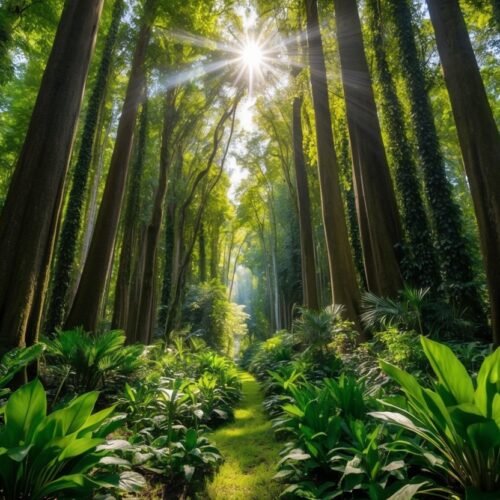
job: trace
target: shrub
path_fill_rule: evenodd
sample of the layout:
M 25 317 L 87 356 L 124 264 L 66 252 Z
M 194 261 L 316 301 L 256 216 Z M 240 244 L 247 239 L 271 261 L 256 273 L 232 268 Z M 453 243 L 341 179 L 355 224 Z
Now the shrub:
M 45 348 L 44 344 L 39 343 L 29 347 L 23 348 L 16 348 L 6 353 L 0 360 L 0 397 L 4 396 L 10 392 L 6 386 L 14 377 L 18 373 L 39 358 Z
M 84 392 L 102 387 L 106 384 L 112 383 L 125 376 L 129 376 L 139 370 L 143 363 L 141 356 L 144 349 L 142 345 L 125 346 L 126 337 L 122 331 L 108 331 L 100 333 L 87 333 L 81 329 L 66 331 L 58 332 L 54 338 L 45 340 L 47 347 L 47 355 L 57 372 L 60 379 L 60 387 L 71 384 L 73 390 L 79 393 Z
M 23 386 L 11 395 L 4 411 L 5 423 L 0 429 L 0 476 L 2 480 L 2 497 L 11 500 L 22 498 L 40 499 L 69 492 L 90 498 L 93 491 L 98 488 L 114 488 L 119 486 L 120 481 L 118 476 L 100 475 L 95 471 L 110 453 L 106 446 L 98 448 L 106 443 L 105 436 L 122 423 L 116 420 L 106 424 L 107 419 L 112 415 L 115 408 L 111 407 L 96 413 L 92 412 L 99 393 L 93 392 L 84 394 L 62 408 L 48 415 L 46 395 L 42 385 L 37 379 Z
M 475 385 L 462 364 L 448 347 L 421 336 L 422 347 L 437 378 L 433 389 L 425 388 L 410 374 L 388 363 L 381 362 L 383 368 L 403 389 L 407 400 L 405 406 L 387 402 L 392 411 L 372 413 L 375 417 L 402 427 L 412 434 L 418 436 L 428 449 L 413 440 L 402 440 L 401 445 L 410 451 L 424 457 L 428 462 L 427 467 L 441 474 L 460 487 L 460 493 L 465 492 L 467 497 L 487 498 L 488 494 L 497 499 L 500 492 L 500 348 L 483 361 Z
M 362 299 L 362 306 L 364 311 L 360 317 L 367 328 L 374 329 L 388 330 L 392 328 L 396 328 L 405 331 L 415 331 L 422 335 L 427 334 L 441 337 L 464 338 L 471 337 L 474 333 L 478 326 L 464 319 L 465 311 L 456 310 L 453 306 L 431 295 L 429 288 L 417 289 L 406 287 L 400 293 L 397 299 L 380 297 L 370 292 L 364 292 Z

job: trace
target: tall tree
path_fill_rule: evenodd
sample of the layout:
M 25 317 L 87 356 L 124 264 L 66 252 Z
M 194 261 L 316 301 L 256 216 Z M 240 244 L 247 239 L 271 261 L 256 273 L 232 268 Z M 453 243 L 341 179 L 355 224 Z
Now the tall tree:
M 65 4 L 52 49 L 44 74 L 23 147 L 20 154 L 0 219 L 0 344 L 0 351 L 35 341 L 43 307 L 48 267 L 51 259 L 61 204 L 62 194 L 91 56 L 94 48 L 98 24 L 102 10 L 103 0 L 68 0 Z M 33 327 L 33 331 L 26 332 L 28 321 Z
M 78 237 L 80 229 L 86 189 L 88 181 L 88 176 L 92 161 L 92 155 L 97 134 L 99 119 L 103 109 L 111 66 L 113 53 L 124 8 L 124 0 L 116 0 L 113 7 L 111 22 L 105 43 L 97 75 L 88 104 L 79 153 L 74 169 L 72 185 L 62 226 L 54 271 L 53 286 L 46 327 L 46 331 L 50 333 L 63 322 L 67 295 L 71 282 L 71 274 L 74 263 Z
M 293 101 L 293 109 L 292 114 L 294 160 L 299 217 L 301 256 L 303 298 L 304 306 L 310 309 L 319 309 L 320 305 L 318 295 L 318 291 L 316 279 L 316 270 L 312 221 L 308 182 L 306 166 L 303 149 L 303 142 L 302 119 L 301 114 L 303 98 L 297 95 Z
M 168 89 L 165 98 L 163 127 L 160 157 L 159 180 L 154 199 L 151 219 L 146 230 L 145 249 L 145 267 L 143 275 L 143 281 L 139 306 L 136 339 L 146 344 L 151 341 L 156 311 L 153 306 L 154 302 L 155 279 L 157 267 L 157 254 L 159 239 L 163 218 L 163 210 L 171 161 L 171 152 L 172 146 L 171 141 L 177 113 L 175 100 L 177 95 L 175 89 Z
M 147 0 L 145 5 L 127 89 L 106 184 L 90 248 L 84 266 L 79 286 L 66 323 L 66 327 L 82 326 L 87 330 L 95 330 L 98 324 L 100 311 L 114 247 L 125 189 L 137 116 L 145 81 L 144 64 L 157 7 L 157 0 Z
M 360 294 L 355 274 L 355 269 L 350 246 L 339 182 L 339 168 L 334 146 L 331 116 L 329 106 L 327 76 L 322 42 L 319 24 L 317 4 L 316 0 L 305 0 L 307 19 L 307 35 L 311 85 L 315 118 L 319 176 L 320 180 L 322 210 L 331 282 L 333 302 L 344 305 L 346 309 L 346 316 L 359 325 Z
M 466 171 L 470 186 L 479 228 L 481 246 L 486 268 L 486 273 L 490 298 L 492 327 L 495 344 L 500 344 L 500 146 L 500 135 L 492 112 L 468 34 L 465 22 L 457 0 L 427 0 L 432 23 L 435 31 L 437 44 L 446 83 L 451 102 Z
M 130 302 L 134 293 L 132 289 L 132 280 L 136 264 L 139 244 L 139 230 L 137 216 L 140 211 L 140 197 L 141 181 L 144 167 L 148 126 L 148 99 L 146 94 L 143 102 L 139 122 L 139 130 L 131 174 L 128 184 L 128 193 L 123 225 L 123 234 L 116 283 L 112 324 L 113 328 L 126 330 L 128 340 L 136 340 L 129 335 L 135 335 L 135 326 L 130 328 L 134 333 L 129 332 L 129 314 Z
M 485 317 L 475 278 L 471 256 L 464 236 L 461 211 L 453 198 L 451 185 L 446 176 L 445 163 L 440 145 L 431 105 L 427 91 L 424 71 L 418 53 L 414 35 L 412 12 L 407 0 L 388 0 L 389 10 L 392 18 L 399 49 L 402 68 L 409 98 L 415 135 L 423 173 L 426 196 L 428 201 L 440 259 L 441 268 L 450 298 L 460 307 L 468 310 L 471 317 L 485 325 Z
M 402 277 L 400 269 L 402 242 L 402 234 L 397 204 L 382 139 L 370 74 L 368 69 L 356 0 L 334 0 L 336 19 L 338 46 L 353 164 L 353 175 L 356 191 L 356 199 L 360 231 L 368 289 L 379 295 L 386 296 L 394 296 L 402 287 Z
M 421 189 L 411 144 L 407 135 L 403 108 L 396 91 L 396 86 L 389 67 L 386 52 L 386 44 L 379 0 L 368 0 L 367 4 L 368 8 L 369 31 L 371 35 L 371 43 L 374 53 L 376 77 L 380 86 L 381 102 L 385 128 L 387 132 L 388 153 L 394 167 L 396 183 L 399 195 L 402 215 L 402 220 L 407 242 L 404 254 L 405 264 L 403 268 L 406 280 L 414 286 L 421 287 L 432 287 L 435 292 L 438 288 L 441 281 L 438 261 L 435 250 L 429 223 L 421 193 Z

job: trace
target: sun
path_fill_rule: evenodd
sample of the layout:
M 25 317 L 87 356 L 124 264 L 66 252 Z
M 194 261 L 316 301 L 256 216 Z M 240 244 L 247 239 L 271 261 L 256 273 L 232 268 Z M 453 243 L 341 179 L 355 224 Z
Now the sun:
M 263 50 L 255 40 L 248 40 L 243 46 L 241 50 L 241 61 L 246 68 L 252 71 L 256 71 L 260 69 L 264 61 Z

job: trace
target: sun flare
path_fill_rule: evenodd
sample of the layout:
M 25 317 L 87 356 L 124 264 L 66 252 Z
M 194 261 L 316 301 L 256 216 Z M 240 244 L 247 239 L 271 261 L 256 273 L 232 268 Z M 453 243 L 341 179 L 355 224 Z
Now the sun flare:
M 264 58 L 262 49 L 256 41 L 252 40 L 246 42 L 242 49 L 241 54 L 241 60 L 244 65 L 249 69 L 254 71 L 259 69 L 262 66 Z

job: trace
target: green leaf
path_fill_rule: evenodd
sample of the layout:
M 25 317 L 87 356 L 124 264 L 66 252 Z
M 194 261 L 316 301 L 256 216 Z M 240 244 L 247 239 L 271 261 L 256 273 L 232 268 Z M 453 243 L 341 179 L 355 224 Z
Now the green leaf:
M 416 378 L 410 374 L 391 364 L 381 360 L 380 363 L 382 369 L 386 374 L 397 382 L 403 388 L 407 395 L 419 401 L 422 401 L 422 392 L 421 387 Z
M 475 402 L 480 411 L 485 417 L 492 418 L 500 425 L 500 403 L 494 403 L 495 398 L 500 394 L 500 348 L 497 348 L 495 352 L 485 358 L 482 364 L 477 377 L 477 388 L 475 394 Z
M 430 483 L 427 482 L 423 482 L 416 484 L 407 484 L 405 485 L 395 493 L 386 500 L 409 500 L 413 498 L 420 489 Z
M 283 410 L 291 415 L 299 418 L 303 418 L 304 416 L 304 412 L 299 408 L 295 405 L 289 404 L 285 404 L 282 408 Z
M 421 336 L 421 341 L 424 352 L 430 363 L 440 383 L 453 398 L 457 402 L 454 404 L 469 403 L 474 403 L 474 389 L 472 381 L 463 365 L 454 354 L 450 348 L 444 345 Z
M 97 446 L 103 442 L 103 439 L 96 439 L 82 438 L 80 439 L 76 439 L 71 442 L 67 445 L 59 456 L 59 461 L 63 462 L 62 461 L 82 455 L 83 455 L 97 447 Z
M 144 489 L 147 485 L 145 478 L 140 474 L 136 472 L 132 471 L 125 471 L 120 474 L 119 487 L 123 490 L 129 492 L 138 492 Z
M 23 386 L 11 395 L 6 406 L 5 415 L 6 428 L 11 447 L 21 442 L 29 443 L 37 427 L 45 417 L 47 405 L 45 392 L 41 383 L 37 378 L 35 380 Z
M 41 489 L 36 496 L 36 498 L 41 499 L 58 492 L 70 489 L 77 489 L 80 495 L 86 492 L 92 492 L 95 488 L 99 487 L 99 483 L 82 474 L 72 474 L 70 475 L 63 476 L 51 482 Z

